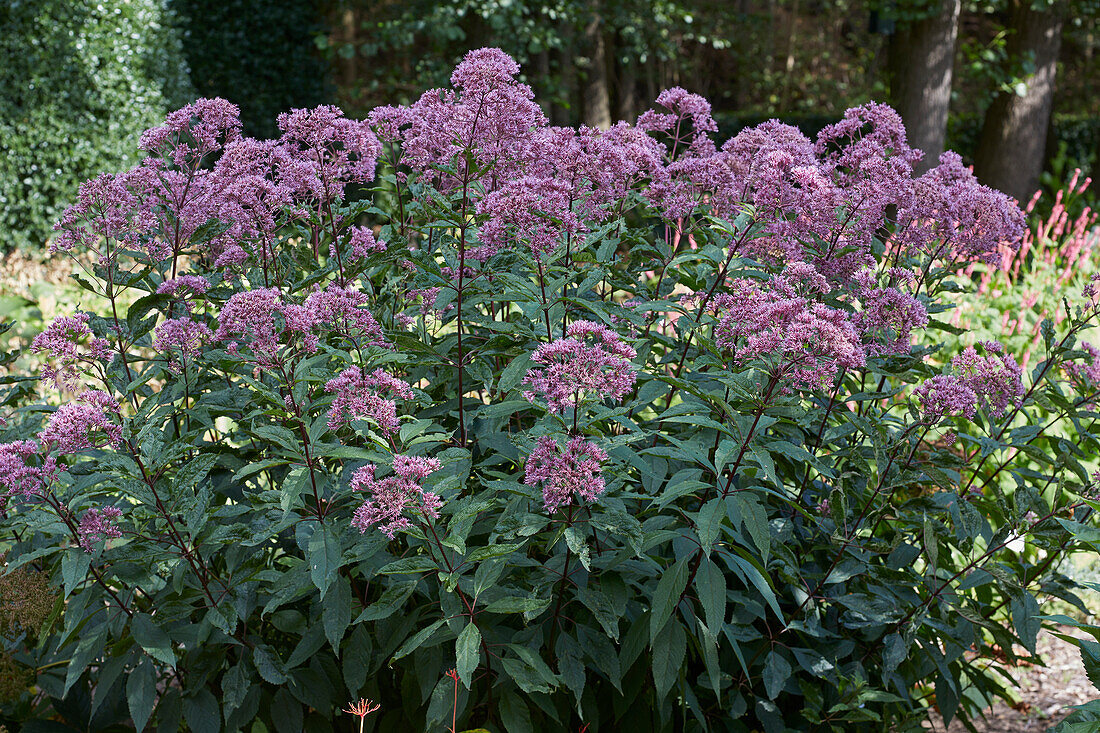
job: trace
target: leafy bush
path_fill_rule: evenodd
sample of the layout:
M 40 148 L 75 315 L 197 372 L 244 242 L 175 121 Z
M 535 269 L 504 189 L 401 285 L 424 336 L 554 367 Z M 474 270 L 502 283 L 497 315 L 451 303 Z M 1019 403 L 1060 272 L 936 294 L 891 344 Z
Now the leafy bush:
M 64 218 L 56 250 L 91 250 L 97 264 L 79 280 L 98 308 L 57 319 L 34 341 L 45 397 L 26 398 L 28 375 L 9 377 L 0 480 L 6 494 L 9 572 L 39 572 L 58 597 L 35 634 L 8 634 L 5 650 L 14 664 L 37 671 L 36 690 L 3 708 L 10 721 L 62 717 L 78 728 L 132 723 L 139 729 L 326 731 L 346 700 L 370 697 L 351 713 L 379 732 L 480 726 L 490 730 L 915 730 L 932 701 L 946 717 L 974 715 L 1009 685 L 996 663 L 1036 644 L 1040 592 L 1077 602 L 1056 564 L 1089 512 L 1098 366 L 1075 342 L 1098 314 L 1093 282 L 1068 296 L 1068 318 L 1042 324 L 1043 344 L 1029 373 L 996 341 L 965 348 L 944 318 L 958 289 L 954 274 L 970 260 L 992 261 L 1024 232 L 1024 214 L 1002 195 L 979 185 L 953 154 L 917 179 L 898 115 L 881 104 L 853 109 L 812 142 L 794 128 L 767 121 L 716 147 L 708 102 L 677 88 L 661 94 L 658 109 L 604 131 L 550 128 L 508 56 L 483 48 L 457 66 L 452 89 L 431 91 L 410 107 L 381 107 L 360 123 L 327 106 L 280 115 L 278 141 L 241 138 L 236 107 L 223 100 L 199 100 L 141 138 L 152 159 L 124 174 L 91 179 Z M 348 204 L 345 188 L 370 185 L 375 195 Z
M 0 11 L 0 55 L 5 61 L 0 68 L 0 225 L 8 235 L 3 247 L 41 248 L 59 216 L 75 195 L 80 182 L 104 170 L 121 171 L 136 163 L 135 146 L 142 130 L 157 123 L 168 110 L 184 103 L 192 94 L 173 21 L 162 0 L 99 0 L 42 0 L 38 2 L 7 2 Z

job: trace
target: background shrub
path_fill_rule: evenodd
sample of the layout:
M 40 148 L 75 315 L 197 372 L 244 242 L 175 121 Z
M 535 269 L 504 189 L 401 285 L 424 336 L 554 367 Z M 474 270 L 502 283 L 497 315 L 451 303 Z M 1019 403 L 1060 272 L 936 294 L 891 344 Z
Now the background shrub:
M 40 249 L 80 182 L 100 172 L 119 172 L 137 162 L 136 143 L 141 132 L 193 96 L 174 18 L 163 0 L 43 0 L 28 2 L 15 0 L 0 7 L 0 145 L 0 224 L 5 232 L 4 250 L 13 246 Z

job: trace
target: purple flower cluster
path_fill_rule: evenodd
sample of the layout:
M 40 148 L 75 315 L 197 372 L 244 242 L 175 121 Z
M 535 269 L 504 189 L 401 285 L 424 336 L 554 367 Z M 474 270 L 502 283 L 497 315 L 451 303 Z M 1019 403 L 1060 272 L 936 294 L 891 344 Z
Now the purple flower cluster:
M 1080 363 L 1073 361 L 1065 363 L 1063 369 L 1072 378 L 1078 380 L 1088 387 L 1091 392 L 1100 389 L 1100 349 L 1090 343 L 1082 343 L 1079 347 L 1088 354 L 1087 363 Z
M 183 275 L 163 282 L 156 289 L 157 294 L 177 295 L 182 291 L 185 298 L 197 296 L 205 294 L 211 285 L 205 277 L 193 275 Z
M 219 314 L 219 324 L 214 337 L 218 341 L 229 340 L 228 349 L 233 354 L 239 353 L 239 345 L 234 337 L 247 337 L 258 366 L 274 366 L 280 345 L 279 336 L 282 329 L 275 316 L 283 314 L 283 304 L 280 291 L 275 288 L 263 288 L 237 292 L 229 299 Z
M 77 528 L 77 532 L 80 546 L 87 552 L 91 553 L 94 549 L 96 543 L 101 539 L 121 538 L 122 534 L 116 523 L 122 516 L 121 511 L 114 507 L 105 507 L 102 509 L 90 508 L 83 515 Z
M 33 441 L 26 440 L 0 444 L 0 509 L 2 509 L 13 496 L 29 497 L 41 494 L 45 486 L 56 476 L 57 468 L 56 458 L 47 455 L 38 466 L 33 460 L 41 454 L 41 447 Z
M 33 352 L 43 354 L 53 361 L 43 367 L 43 376 L 53 382 L 60 389 L 74 389 L 79 374 L 77 364 L 109 360 L 112 354 L 109 342 L 104 339 L 94 337 L 88 324 L 91 316 L 84 313 L 78 313 L 72 316 L 60 316 L 50 323 L 44 331 L 35 336 L 30 347 Z M 81 349 L 84 338 L 87 338 L 86 346 Z
M 196 357 L 201 353 L 203 345 L 213 337 L 211 330 L 204 324 L 187 317 L 165 320 L 157 327 L 152 347 L 160 352 L 173 355 L 169 361 L 170 368 L 176 371 L 182 371 L 186 362 Z
M 410 385 L 379 368 L 368 374 L 357 365 L 343 371 L 336 377 L 328 381 L 325 386 L 327 392 L 336 393 L 329 414 L 328 426 L 332 430 L 337 430 L 353 419 L 370 419 L 387 435 L 394 433 L 400 426 L 397 416 L 395 399 L 412 400 L 413 393 Z
M 309 325 L 304 330 L 317 330 L 338 335 L 345 338 L 362 349 L 368 346 L 391 347 L 381 327 L 366 306 L 369 301 L 367 294 L 355 288 L 330 285 L 326 288 L 315 292 L 306 297 L 303 307 L 305 313 L 302 326 Z
M 607 454 L 594 443 L 579 436 L 571 437 L 563 448 L 553 436 L 543 436 L 538 439 L 537 445 L 526 461 L 525 474 L 525 484 L 534 487 L 542 484 L 543 498 L 546 511 L 552 515 L 559 507 L 573 505 L 575 494 L 588 501 L 594 501 L 605 491 L 605 483 L 601 471 L 601 465 L 607 458 Z
M 293 337 L 299 338 L 304 349 L 311 353 L 316 352 L 319 341 L 318 333 L 335 334 L 345 338 L 359 348 L 373 346 L 390 347 L 382 328 L 365 306 L 369 299 L 366 293 L 358 289 L 330 284 L 327 288 L 311 293 L 302 304 L 286 303 L 278 288 L 261 288 L 234 293 L 219 313 L 219 326 L 213 337 L 217 340 L 229 340 L 228 351 L 239 354 L 238 336 L 247 338 L 256 363 L 260 367 L 275 366 L 280 348 L 291 343 Z
M 47 451 L 55 451 L 60 454 L 70 454 L 107 445 L 114 447 L 122 442 L 122 427 L 108 418 L 107 412 L 118 413 L 118 403 L 104 392 L 88 391 L 81 394 L 77 401 L 63 404 L 53 413 L 44 430 L 39 433 L 38 439 Z
M 929 320 L 927 310 L 923 303 L 915 297 L 894 286 L 877 287 L 870 273 L 860 273 L 856 278 L 861 309 L 855 318 L 855 324 L 867 342 L 866 349 L 870 354 L 909 354 L 912 344 L 912 330 L 927 327 Z
M 514 241 L 524 243 L 536 259 L 540 259 L 554 250 L 568 236 L 575 237 L 583 228 L 581 221 L 571 209 L 570 202 L 572 191 L 568 183 L 551 178 L 524 177 L 512 181 L 481 199 L 477 211 L 488 219 L 481 229 L 481 248 L 470 257 L 482 261 Z
M 362 533 L 376 524 L 388 538 L 393 539 L 397 532 L 410 528 L 413 523 L 405 513 L 410 509 L 425 517 L 438 518 L 442 500 L 437 494 L 424 489 L 421 483 L 428 476 L 442 467 L 437 459 L 402 455 L 398 454 L 393 457 L 393 475 L 380 479 L 376 478 L 376 465 L 368 465 L 357 470 L 350 482 L 353 490 L 366 493 L 370 496 L 354 513 L 351 525 Z
M 920 403 L 923 416 L 929 421 L 937 421 L 952 415 L 961 415 L 972 420 L 980 406 L 994 416 L 1003 416 L 1010 404 L 1016 404 L 1023 395 L 1022 370 L 1013 357 L 1005 353 L 1000 343 L 983 341 L 982 346 L 988 354 L 982 355 L 971 345 L 952 360 L 953 374 L 932 377 L 915 390 L 914 395 Z
M 968 261 L 979 260 L 992 263 L 999 257 L 998 246 L 1003 243 L 1017 246 L 1026 230 L 1025 216 L 1011 197 L 980 184 L 955 152 L 947 152 L 941 155 L 939 164 L 914 181 L 914 195 L 898 209 L 898 245 L 913 253 L 921 253 L 949 261 Z
M 630 391 L 636 380 L 636 375 L 628 361 L 636 356 L 635 350 L 623 342 L 619 335 L 602 324 L 585 321 L 576 321 L 568 326 L 565 337 L 539 346 L 531 358 L 540 366 L 531 368 L 523 381 L 529 388 L 523 395 L 530 401 L 544 399 L 551 411 L 561 412 L 570 407 L 576 408 L 588 396 L 619 399 Z
M 715 342 L 720 348 L 732 352 L 734 361 L 741 364 L 763 361 L 773 377 L 796 388 L 815 389 L 831 382 L 839 368 L 857 368 L 866 364 L 866 353 L 861 343 L 859 332 L 846 311 L 828 306 L 810 297 L 814 292 L 823 293 L 824 280 L 806 266 L 799 266 L 773 278 L 765 284 L 742 278 L 732 281 L 730 290 L 715 299 L 719 312 L 719 320 L 715 328 Z

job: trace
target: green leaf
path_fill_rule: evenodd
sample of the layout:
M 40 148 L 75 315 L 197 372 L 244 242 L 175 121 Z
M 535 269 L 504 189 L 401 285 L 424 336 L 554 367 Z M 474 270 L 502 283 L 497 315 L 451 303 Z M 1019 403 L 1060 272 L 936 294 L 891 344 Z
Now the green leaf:
M 720 568 L 710 558 L 704 558 L 701 563 L 696 573 L 694 583 L 703 611 L 707 626 L 717 635 L 725 623 L 726 595 L 726 587 L 725 578 Z
M 1082 661 L 1088 678 L 1096 689 L 1100 691 L 1100 643 L 1091 640 L 1083 639 L 1078 642 L 1081 653 Z
M 773 700 L 777 697 L 790 677 L 792 670 L 790 664 L 777 649 L 772 649 L 767 655 L 763 671 L 763 679 L 767 696 Z
M 309 541 L 308 550 L 311 578 L 315 586 L 320 590 L 322 601 L 328 589 L 335 578 L 341 562 L 342 554 L 338 539 L 333 528 L 322 524 L 315 531 Z
M 391 659 L 391 663 L 404 657 L 413 652 L 427 641 L 446 621 L 446 619 L 439 619 L 427 627 L 421 630 L 405 641 L 401 646 L 394 654 Z
M 303 706 L 285 687 L 278 690 L 273 697 L 271 711 L 272 720 L 278 733 L 301 733 L 303 729 Z
M 1040 609 L 1034 597 L 1026 591 L 1022 591 L 1011 603 L 1011 614 L 1016 632 L 1024 646 L 1031 652 L 1035 654 L 1037 637 L 1041 627 L 1041 621 L 1039 617 Z
M 323 603 L 322 618 L 325 634 L 334 651 L 339 655 L 339 648 L 345 632 L 350 622 L 352 599 L 350 584 L 347 578 L 340 576 L 334 581 L 327 599 Z
M 64 596 L 67 598 L 78 584 L 83 581 L 87 574 L 90 566 L 91 555 L 76 547 L 66 549 L 62 557 L 62 574 L 64 586 Z
M 418 555 L 399 559 L 384 566 L 377 573 L 382 575 L 419 574 L 436 571 L 438 568 L 437 564 L 430 558 L 424 555 Z
M 481 632 L 473 622 L 467 624 L 456 640 L 456 669 L 466 688 L 470 690 L 472 683 L 472 675 L 480 661 Z
M 274 685 L 279 685 L 284 684 L 287 680 L 285 673 L 281 670 L 282 665 L 274 655 L 264 646 L 257 645 L 253 650 L 253 662 L 260 676 L 267 682 Z
M 769 557 L 771 537 L 768 523 L 766 510 L 755 495 L 746 491 L 740 491 L 727 498 L 727 512 L 734 527 L 743 522 L 753 542 L 760 551 L 762 561 L 766 563 Z
M 893 633 L 886 637 L 884 646 L 883 657 L 884 672 L 891 672 L 897 669 L 903 660 L 904 661 L 908 653 L 908 649 L 901 635 L 897 633 Z
M 156 698 L 156 677 L 152 662 L 145 656 L 127 676 L 126 685 L 127 700 L 132 720 L 138 733 L 143 731 L 152 713 Z
M 520 383 L 526 374 L 529 368 L 531 359 L 531 353 L 527 352 L 513 359 L 501 373 L 498 383 L 498 388 L 503 392 L 508 392 Z M 526 404 L 530 407 L 530 402 Z
M 698 512 L 695 521 L 700 544 L 704 553 L 709 556 L 713 544 L 721 532 L 721 524 L 726 515 L 725 502 L 719 497 L 715 497 L 706 503 Z
M 176 656 L 172 648 L 170 637 L 164 630 L 160 628 L 148 614 L 138 612 L 131 618 L 131 632 L 138 644 L 153 658 L 172 667 L 176 667 Z
M 298 499 L 309 481 L 309 474 L 304 467 L 296 467 L 289 473 L 280 486 L 280 505 L 284 512 L 290 512 L 293 507 L 297 505 Z
M 222 702 L 226 712 L 231 712 L 239 708 L 247 695 L 250 685 L 250 681 L 243 661 L 233 666 L 222 679 Z
M 199 688 L 194 694 L 184 698 L 183 707 L 184 717 L 193 733 L 219 733 L 221 726 L 221 718 L 217 702 L 212 693 L 204 688 Z
M 689 572 L 688 565 L 688 556 L 680 558 L 668 571 L 662 573 L 653 597 L 653 602 L 650 617 L 650 629 L 651 639 L 656 640 L 661 630 L 673 613 L 683 595 L 687 585 Z
M 541 598 L 534 596 L 508 596 L 492 602 L 484 609 L 485 612 L 502 614 L 523 613 L 533 616 L 539 614 L 548 607 L 551 601 L 549 597 Z
M 375 621 L 387 618 L 396 612 L 416 587 L 418 581 L 414 580 L 394 584 L 385 590 L 377 601 L 366 607 L 355 621 L 356 624 L 368 621 Z
M 678 621 L 674 620 L 670 623 L 665 624 L 659 635 L 654 638 L 652 670 L 658 701 L 663 701 L 666 697 L 680 674 L 686 652 L 686 633 L 682 625 Z

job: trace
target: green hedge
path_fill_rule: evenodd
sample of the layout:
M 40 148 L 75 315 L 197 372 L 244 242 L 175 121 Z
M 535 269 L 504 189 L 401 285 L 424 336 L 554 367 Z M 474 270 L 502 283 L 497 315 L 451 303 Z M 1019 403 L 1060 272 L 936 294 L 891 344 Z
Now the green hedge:
M 184 103 L 193 95 L 173 18 L 162 0 L 9 0 L 0 5 L 0 161 L 0 230 L 6 234 L 0 249 L 41 247 L 60 214 L 73 199 L 80 182 L 102 171 L 117 171 L 133 165 L 138 157 L 137 142 L 142 130 L 157 123 L 168 110 Z

